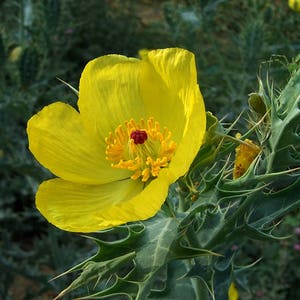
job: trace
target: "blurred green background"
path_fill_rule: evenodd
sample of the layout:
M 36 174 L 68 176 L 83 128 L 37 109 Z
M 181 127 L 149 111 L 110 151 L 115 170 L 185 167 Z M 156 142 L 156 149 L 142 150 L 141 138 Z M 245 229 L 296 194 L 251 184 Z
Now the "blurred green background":
M 195 52 L 199 76 L 199 82 L 208 110 L 229 122 L 233 121 L 247 106 L 248 94 L 258 90 L 257 76 L 264 78 L 268 75 L 276 90 L 280 90 L 287 81 L 290 72 L 299 61 L 296 56 L 300 53 L 300 13 L 290 10 L 285 0 L 231 0 L 192 0 L 188 1 L 130 0 L 88 0 L 84 1 L 58 0 L 1 0 L 0 5 L 0 299 L 52 299 L 72 278 L 66 277 L 48 282 L 52 278 L 94 252 L 93 245 L 77 234 L 62 232 L 46 222 L 35 208 L 34 195 L 39 183 L 51 175 L 36 162 L 27 149 L 26 122 L 31 116 L 45 105 L 60 100 L 75 106 L 77 101 L 76 95 L 56 78 L 60 78 L 77 88 L 81 72 L 89 60 L 102 55 L 114 53 L 137 57 L 139 49 L 150 49 L 170 47 L 182 47 Z M 239 250 L 239 264 L 248 264 L 259 258 L 263 258 L 249 273 L 249 291 L 239 290 L 242 299 L 294 300 L 300 298 L 300 227 L 300 212 L 295 212 L 283 220 L 279 227 L 279 233 L 291 238 L 272 243 L 252 242 L 236 246 Z

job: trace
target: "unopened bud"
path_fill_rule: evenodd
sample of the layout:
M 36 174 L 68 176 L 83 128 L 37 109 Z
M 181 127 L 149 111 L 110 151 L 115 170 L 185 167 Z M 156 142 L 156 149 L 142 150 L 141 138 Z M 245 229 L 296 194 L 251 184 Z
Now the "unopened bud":
M 266 113 L 266 106 L 260 94 L 256 93 L 252 93 L 248 95 L 250 96 L 249 97 L 248 102 L 251 109 L 258 114 L 263 115 Z

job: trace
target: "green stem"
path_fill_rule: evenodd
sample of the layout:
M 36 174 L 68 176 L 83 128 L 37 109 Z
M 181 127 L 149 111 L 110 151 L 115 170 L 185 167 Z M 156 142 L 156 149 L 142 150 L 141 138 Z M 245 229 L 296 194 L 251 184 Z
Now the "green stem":
M 200 279 L 196 278 L 190 278 L 195 295 L 195 300 L 209 300 L 208 295 L 207 288 L 203 282 Z M 189 246 L 197 248 L 199 248 L 197 236 L 192 228 L 189 227 L 185 234 L 186 240 Z M 184 212 L 186 209 L 186 202 L 184 197 L 179 193 L 179 202 L 178 211 L 180 211 Z M 184 261 L 187 271 L 191 269 L 195 264 L 196 263 L 196 259 L 192 258 L 194 259 L 188 259 Z
M 207 288 L 203 282 L 200 279 L 196 278 L 191 278 L 192 287 L 193 287 L 195 295 L 195 300 L 207 300 L 209 299 L 208 296 Z M 187 270 L 191 269 L 192 268 L 194 259 L 189 259 L 191 260 L 186 260 L 185 263 Z
M 208 300 L 208 293 L 207 288 L 202 280 L 198 278 L 191 278 L 191 282 L 194 290 L 195 296 L 195 300 Z M 189 227 L 186 232 L 185 234 L 187 242 L 188 242 L 189 246 L 196 248 L 200 248 L 197 236 L 193 228 Z M 196 262 L 196 257 L 192 259 L 186 260 L 185 262 L 187 269 L 187 270 L 191 269 Z

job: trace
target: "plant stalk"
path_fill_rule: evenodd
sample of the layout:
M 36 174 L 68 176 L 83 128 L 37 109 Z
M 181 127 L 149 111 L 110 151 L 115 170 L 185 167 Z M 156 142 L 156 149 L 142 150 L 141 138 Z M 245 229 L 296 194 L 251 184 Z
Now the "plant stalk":
M 209 300 L 208 295 L 207 288 L 203 282 L 198 278 L 190 278 L 195 295 L 195 300 Z M 194 231 L 193 228 L 188 228 L 188 229 L 185 233 L 186 240 L 188 244 L 190 247 L 199 248 L 197 236 Z M 184 212 L 186 207 L 185 199 L 179 192 L 179 200 L 178 211 Z M 196 258 L 191 258 L 193 259 L 186 259 L 184 262 L 185 265 L 188 272 L 196 263 Z

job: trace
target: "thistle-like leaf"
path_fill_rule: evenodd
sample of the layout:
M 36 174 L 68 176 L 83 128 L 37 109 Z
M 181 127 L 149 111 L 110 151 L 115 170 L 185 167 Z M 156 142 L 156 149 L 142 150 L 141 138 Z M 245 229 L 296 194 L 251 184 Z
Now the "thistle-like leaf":
M 269 141 L 270 151 L 270 155 L 268 159 L 268 171 L 281 171 L 292 168 L 299 167 L 300 165 L 300 89 L 300 69 L 299 69 L 293 73 L 289 81 L 277 99 L 273 100 L 271 107 L 271 129 Z
M 125 296 L 129 299 L 147 299 L 151 293 L 164 293 L 169 294 L 166 290 L 169 280 L 166 275 L 169 263 L 179 259 L 185 259 L 207 255 L 217 255 L 210 251 L 189 246 L 181 225 L 182 218 L 169 217 L 160 212 L 157 216 L 146 221 L 142 225 L 137 224 L 129 227 L 123 227 L 105 232 L 104 235 L 111 232 L 123 234 L 125 229 L 126 236 L 120 239 L 110 242 L 97 238 L 92 238 L 98 246 L 99 250 L 94 256 L 68 271 L 81 271 L 80 275 L 70 286 L 60 293 L 59 297 L 64 295 L 68 292 L 89 283 L 94 282 L 94 293 L 80 299 L 103 299 L 109 296 Z

